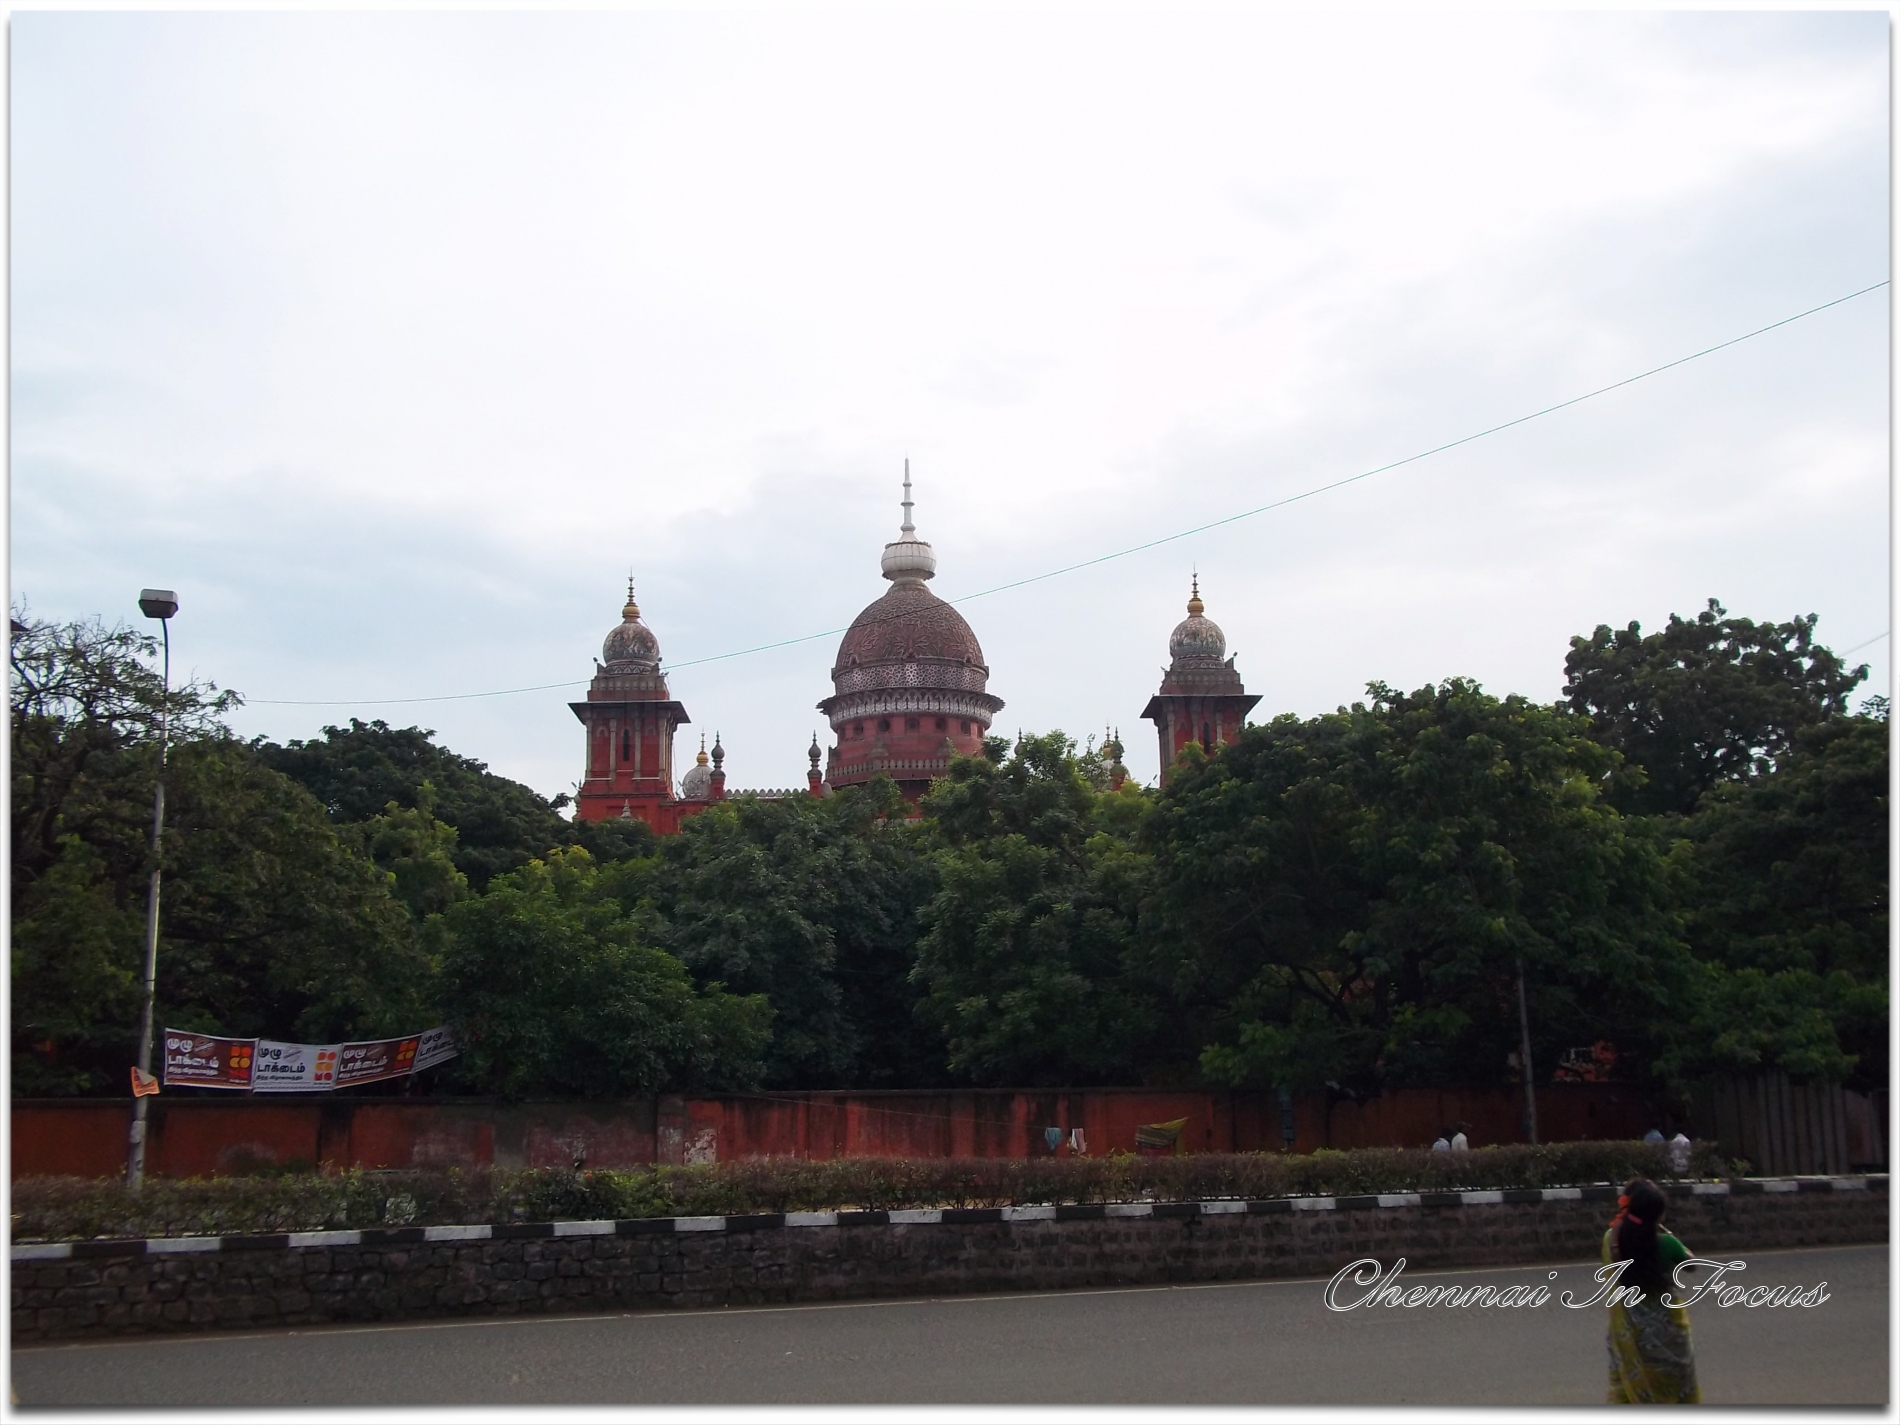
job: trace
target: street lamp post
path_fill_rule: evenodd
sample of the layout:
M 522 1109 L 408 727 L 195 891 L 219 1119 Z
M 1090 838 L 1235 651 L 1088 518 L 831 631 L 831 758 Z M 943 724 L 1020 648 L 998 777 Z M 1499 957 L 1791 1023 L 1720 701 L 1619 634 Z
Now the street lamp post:
M 160 759 L 155 788 L 152 839 L 152 863 L 148 891 L 144 990 L 139 1066 L 141 1074 L 151 1077 L 154 1042 L 155 997 L 161 879 L 161 856 L 165 799 L 164 776 L 167 762 L 169 723 L 169 620 L 179 608 L 175 593 L 168 590 L 142 589 L 138 604 L 146 617 L 160 619 L 163 638 L 163 693 L 160 710 Z M 141 1188 L 146 1156 L 148 1095 L 135 1092 L 133 1116 L 129 1134 L 127 1181 L 133 1191 Z

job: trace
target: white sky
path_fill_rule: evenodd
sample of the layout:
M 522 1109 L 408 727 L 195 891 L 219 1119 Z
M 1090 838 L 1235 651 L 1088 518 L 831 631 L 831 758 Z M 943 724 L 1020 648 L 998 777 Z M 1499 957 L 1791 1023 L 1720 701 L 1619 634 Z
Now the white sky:
M 645 617 L 673 664 L 841 626 L 876 595 L 907 455 L 942 597 L 970 593 L 1269 502 L 1527 413 L 1888 277 L 1888 17 L 1879 15 L 1316 12 L 1164 9 L 777 9 L 573 14 L 14 14 L 11 29 L 12 590 L 42 616 L 135 616 L 141 585 L 176 587 L 178 663 L 254 699 L 235 725 L 282 740 L 358 715 L 437 729 L 444 744 L 553 795 L 580 776 L 579 689 L 399 706 L 372 702 L 585 679 L 635 570 Z M 1408 688 L 1453 675 L 1551 700 L 1572 633 L 1696 612 L 1710 595 L 1758 620 L 1819 612 L 1822 639 L 1842 650 L 1889 629 L 1887 289 L 1684 368 L 1417 465 L 1152 551 L 963 606 L 990 660 L 1002 731 L 1120 727 L 1139 776 L 1157 771 L 1146 703 L 1195 566 L 1262 718 L 1333 709 L 1376 678 Z M 693 728 L 723 732 L 733 786 L 800 785 L 836 638 L 673 672 Z M 1885 688 L 1889 642 L 1856 652 Z

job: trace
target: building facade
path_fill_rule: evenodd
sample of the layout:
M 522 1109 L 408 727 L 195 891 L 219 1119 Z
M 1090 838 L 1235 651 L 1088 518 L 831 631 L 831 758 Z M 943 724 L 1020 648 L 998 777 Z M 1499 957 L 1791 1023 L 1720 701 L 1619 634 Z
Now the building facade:
M 1004 701 L 988 691 L 989 669 L 975 634 L 961 614 L 926 587 L 937 571 L 934 549 L 916 534 L 907 464 L 899 539 L 884 545 L 879 570 L 890 586 L 855 618 L 840 643 L 830 674 L 833 693 L 816 705 L 832 729 L 829 749 L 811 739 L 805 788 L 744 793 L 759 797 L 815 796 L 889 775 L 913 807 L 956 756 L 977 756 Z M 621 623 L 608 634 L 585 700 L 569 704 L 586 731 L 585 772 L 576 798 L 581 820 L 638 819 L 662 834 L 676 833 L 686 818 L 728 797 L 719 737 L 676 782 L 674 775 L 674 734 L 691 719 L 667 687 L 655 634 L 642 622 L 631 581 Z M 1259 695 L 1247 695 L 1218 625 L 1206 618 L 1196 578 L 1186 618 L 1169 637 L 1171 661 L 1159 690 L 1142 715 L 1157 724 L 1163 781 L 1190 741 L 1212 754 L 1236 739 Z M 1104 742 L 1116 787 L 1125 775 L 1118 737 Z

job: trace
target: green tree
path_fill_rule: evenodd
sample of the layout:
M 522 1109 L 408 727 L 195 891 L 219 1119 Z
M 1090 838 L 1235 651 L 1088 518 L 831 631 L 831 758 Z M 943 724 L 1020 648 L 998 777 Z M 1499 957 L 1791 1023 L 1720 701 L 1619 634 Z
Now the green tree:
M 444 910 L 469 894 L 467 878 L 455 864 L 456 830 L 433 817 L 429 800 L 425 794 L 419 807 L 407 808 L 392 800 L 380 815 L 338 828 L 341 839 L 390 876 L 394 892 L 418 921 Z
M 1019 739 L 1009 757 L 958 759 L 925 800 L 925 814 L 941 845 L 935 857 L 942 885 L 926 909 L 914 980 L 925 995 L 918 1013 L 945 1037 L 952 1072 L 979 1083 L 1100 1083 L 1168 1072 L 1169 1007 L 1141 952 L 1138 918 L 1147 860 L 1131 843 L 1147 802 L 1138 788 L 1097 792 L 1067 736 L 1055 733 Z
M 758 1085 L 773 1012 L 762 996 L 738 997 L 713 984 L 699 991 L 681 962 L 649 942 L 638 917 L 629 915 L 602 881 L 598 865 L 583 848 L 568 848 L 496 878 L 484 895 L 457 903 L 430 923 L 440 958 L 444 1002 L 462 1048 L 455 1077 L 466 1086 L 511 1097 L 615 1098 L 678 1090 L 744 1089 Z
M 1203 1070 L 1220 1083 L 1336 1087 L 1359 1095 L 1406 1084 L 1510 1081 L 1520 1039 L 1515 990 L 1520 963 L 1527 981 L 1535 1072 L 1547 1077 L 1561 1048 L 1605 1038 L 1649 1061 L 1689 968 L 1673 933 L 1663 846 L 1648 824 L 1619 816 L 1599 794 L 1617 759 L 1588 738 L 1584 720 L 1454 679 L 1407 695 L 1374 683 L 1371 702 L 1307 721 L 1283 715 L 1211 758 L 1189 754 L 1144 828 L 1155 858 L 1154 935 L 1177 947 L 1176 989 L 1207 1033 Z
M 173 748 L 167 773 L 167 826 L 157 992 L 162 1025 L 224 1034 L 325 1042 L 415 1030 L 431 1013 L 431 972 L 408 915 L 392 893 L 392 878 L 345 847 L 313 798 L 233 740 L 203 737 Z M 13 1045 L 16 1092 L 117 1091 L 136 1052 L 148 859 L 140 819 L 156 772 L 155 748 L 114 760 L 111 776 L 96 762 L 68 799 L 85 831 L 62 838 L 59 860 L 20 894 L 14 927 Z
M 217 719 L 236 699 L 201 683 L 172 693 L 158 999 L 160 1022 L 187 1029 L 320 1041 L 411 1030 L 429 1010 L 429 967 L 387 876 L 341 844 L 315 800 L 225 733 Z M 152 655 L 150 640 L 91 621 L 54 626 L 16 612 L 12 648 L 11 707 L 14 755 L 12 926 L 12 1058 L 15 1093 L 124 1092 L 126 1068 L 136 1056 L 152 797 L 156 776 L 160 680 L 141 660 Z
M 1698 1030 L 1686 1038 L 1699 1054 L 1684 1059 L 1711 1069 L 1781 1068 L 1800 1077 L 1849 1078 L 1859 1087 L 1886 1086 L 1888 1069 L 1886 1012 L 1889 942 L 1889 729 L 1884 717 L 1839 717 L 1799 729 L 1774 770 L 1711 789 L 1686 825 L 1691 851 L 1686 891 L 1688 940 L 1706 969 L 1697 1011 Z
M 485 764 L 435 745 L 433 731 L 417 728 L 393 729 L 380 720 L 366 723 L 352 717 L 349 728 L 325 727 L 322 739 L 294 740 L 281 746 L 259 740 L 256 750 L 266 763 L 302 784 L 324 805 L 335 823 L 361 823 L 386 813 L 390 803 L 412 810 L 426 806 L 433 817 L 456 830 L 453 861 L 475 891 L 482 891 L 492 877 L 577 840 L 575 826 L 560 814 L 565 798 L 549 801 L 524 785 L 488 771 Z
M 158 653 L 157 641 L 122 625 L 106 626 L 96 618 L 60 624 L 34 618 L 22 602 L 13 607 L 10 652 L 11 889 L 16 920 L 24 893 L 62 858 L 66 838 L 102 836 L 119 843 L 150 831 L 151 785 L 146 786 L 143 816 L 117 802 L 87 796 L 81 788 L 88 776 L 105 785 L 123 781 L 125 761 L 157 743 L 161 708 L 168 706 L 172 738 L 182 741 L 222 732 L 222 716 L 241 701 L 236 694 L 194 679 L 172 690 L 167 704 L 160 674 L 145 663 Z
M 941 1072 L 940 1048 L 914 1023 L 908 982 L 917 934 L 916 911 L 928 892 L 932 870 L 894 784 L 884 779 L 865 788 L 845 788 L 825 798 L 733 799 L 690 818 L 678 836 L 667 839 L 640 888 L 665 923 L 666 944 L 702 979 L 768 998 L 776 1014 L 765 1079 L 773 1087 L 897 1087 L 931 1083 Z
M 1719 783 L 1738 781 L 1769 766 L 1791 749 L 1799 729 L 1845 713 L 1850 692 L 1868 675 L 1866 665 L 1847 670 L 1836 655 L 1814 641 L 1815 614 L 1774 625 L 1732 616 L 1714 599 L 1692 622 L 1672 614 L 1666 628 L 1645 636 L 1634 622 L 1621 631 L 1601 624 L 1589 638 L 1572 638 L 1564 693 L 1572 710 L 1591 719 L 1596 739 L 1623 755 L 1627 769 L 1609 785 L 1609 801 L 1624 812 L 1688 815 L 1705 792 Z

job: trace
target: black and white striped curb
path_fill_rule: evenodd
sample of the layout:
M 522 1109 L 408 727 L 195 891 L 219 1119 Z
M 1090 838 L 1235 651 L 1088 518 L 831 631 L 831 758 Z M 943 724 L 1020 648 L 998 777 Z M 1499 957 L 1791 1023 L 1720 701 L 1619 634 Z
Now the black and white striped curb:
M 1620 1190 L 1615 1184 L 1593 1186 L 1394 1193 L 1287 1198 L 969 1208 L 768 1213 L 738 1215 L 437 1226 L 143 1239 L 111 1239 L 17 1244 L 10 1247 L 13 1262 L 300 1248 L 394 1246 L 419 1244 L 596 1236 L 635 1236 L 837 1227 L 1087 1221 L 1126 1218 L 1187 1219 L 1235 1214 L 1267 1214 L 1419 1207 L 1446 1208 L 1568 1201 L 1614 1202 Z M 1671 1193 L 1701 1197 L 1888 1190 L 1888 1175 L 1751 1179 L 1671 1185 Z

